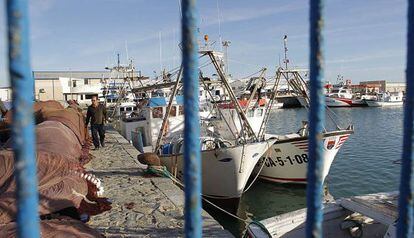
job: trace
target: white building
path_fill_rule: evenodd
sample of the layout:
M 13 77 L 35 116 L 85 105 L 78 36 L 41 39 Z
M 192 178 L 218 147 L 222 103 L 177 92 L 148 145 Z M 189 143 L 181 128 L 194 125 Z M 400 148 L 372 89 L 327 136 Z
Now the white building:
M 12 99 L 12 92 L 11 87 L 0 87 L 0 99 L 3 101 L 11 101 Z

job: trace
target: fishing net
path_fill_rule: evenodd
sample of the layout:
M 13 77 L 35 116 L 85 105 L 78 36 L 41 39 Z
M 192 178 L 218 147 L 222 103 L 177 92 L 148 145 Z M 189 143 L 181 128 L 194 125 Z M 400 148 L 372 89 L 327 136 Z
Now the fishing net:
M 56 121 L 46 121 L 37 125 L 36 130 L 36 142 L 38 151 L 42 151 L 49 152 L 60 155 L 74 161 L 72 162 L 79 162 L 79 159 L 84 152 L 82 152 L 82 148 L 75 134 L 70 129 L 60 122 Z
M 82 170 L 79 164 L 71 162 L 64 157 L 56 154 L 38 151 L 37 156 L 37 171 L 39 198 L 39 215 L 48 214 L 70 207 L 79 208 L 82 201 L 88 193 L 88 183 L 78 175 Z M 17 207 L 15 195 L 16 189 L 16 182 L 14 178 L 14 157 L 12 151 L 2 150 L 0 154 L 0 224 L 5 224 L 14 221 L 17 211 Z
M 99 232 L 91 228 L 85 224 L 78 220 L 76 220 L 66 217 L 61 217 L 56 219 L 50 220 L 44 220 L 40 221 L 40 226 L 42 238 L 53 238 L 57 237 L 62 238 L 72 238 L 76 237 L 83 238 L 99 238 L 103 237 Z M 17 229 L 17 223 L 13 222 L 5 225 L 0 225 L 0 236 L 6 238 L 13 238 L 17 237 L 16 233 Z

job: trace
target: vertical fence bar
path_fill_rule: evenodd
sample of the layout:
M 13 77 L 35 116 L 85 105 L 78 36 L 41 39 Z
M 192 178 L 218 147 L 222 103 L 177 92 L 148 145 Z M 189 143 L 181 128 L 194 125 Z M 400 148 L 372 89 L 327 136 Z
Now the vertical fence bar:
M 183 71 L 184 93 L 184 112 L 185 117 L 184 146 L 184 158 L 185 162 L 184 169 L 185 195 L 185 237 L 192 237 L 197 238 L 202 236 L 201 201 L 201 172 L 200 149 L 200 134 L 198 96 L 199 93 L 198 84 L 197 30 L 197 23 L 196 0 L 182 0 L 182 31 L 183 53 Z
M 17 188 L 17 194 L 18 210 L 17 219 L 18 229 L 17 233 L 18 237 L 39 237 L 38 208 L 38 200 L 36 170 L 35 147 L 34 125 L 33 112 L 33 86 L 34 84 L 31 72 L 29 54 L 28 13 L 28 5 L 27 0 L 7 0 L 8 45 L 9 71 L 13 95 L 13 115 L 12 136 L 15 161 Z
M 412 182 L 413 136 L 414 102 L 414 0 L 408 0 L 408 21 L 407 44 L 406 89 L 406 94 L 404 108 L 404 129 L 403 146 L 402 161 L 400 178 L 399 216 L 397 227 L 397 237 L 412 237 L 413 233 L 412 231 L 413 223 L 413 211 Z
M 308 184 L 307 185 L 307 210 L 306 233 L 306 237 L 322 237 L 322 192 L 323 144 L 323 129 L 325 118 L 325 102 L 323 90 L 323 53 L 322 49 L 323 41 L 322 33 L 323 23 L 323 0 L 311 0 L 310 3 L 310 104 L 309 121 L 310 125 L 309 134 L 309 159 L 307 175 Z

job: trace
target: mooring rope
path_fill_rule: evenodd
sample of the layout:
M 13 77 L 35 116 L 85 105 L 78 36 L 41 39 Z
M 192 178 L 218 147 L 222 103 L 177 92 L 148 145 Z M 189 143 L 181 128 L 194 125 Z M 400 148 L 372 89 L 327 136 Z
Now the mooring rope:
M 244 219 L 238 216 L 233 214 L 218 206 L 212 202 L 205 198 L 203 196 L 208 197 L 210 197 L 207 195 L 201 195 L 203 200 L 220 211 L 242 222 L 247 225 L 247 227 L 251 224 L 255 224 L 261 228 L 270 238 L 272 236 L 265 226 L 260 221 L 248 219 Z M 183 188 L 184 188 L 184 184 L 183 184 L 170 173 L 165 166 L 152 166 L 148 165 L 146 172 L 149 173 L 169 178 L 174 182 L 181 186 Z M 255 179 L 243 193 L 247 191 L 251 186 L 257 178 L 258 176 L 256 175 Z M 267 155 L 264 160 L 260 171 L 261 171 L 263 167 L 263 165 L 267 159 Z M 247 231 L 243 237 L 247 237 Z
M 167 170 L 165 166 L 148 166 L 147 170 L 146 171 L 147 173 L 151 173 L 157 175 L 169 178 L 174 182 L 178 184 L 183 188 L 184 188 L 184 184 L 183 184 L 177 179 Z M 246 220 L 239 217 L 225 210 L 211 202 L 206 199 L 207 198 L 202 197 L 203 201 L 207 202 L 208 203 L 219 210 L 245 223 L 245 224 L 249 224 L 250 223 L 246 218 Z M 205 196 L 207 195 L 202 195 Z

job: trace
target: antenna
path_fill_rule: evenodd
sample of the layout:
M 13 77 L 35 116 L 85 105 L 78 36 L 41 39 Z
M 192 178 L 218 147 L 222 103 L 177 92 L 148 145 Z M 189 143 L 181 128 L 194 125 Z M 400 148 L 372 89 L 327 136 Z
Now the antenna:
M 127 40 L 125 40 L 125 44 L 126 56 L 126 61 L 128 62 L 129 61 L 128 46 Z
M 287 38 L 288 38 L 286 34 L 284 37 L 284 59 L 285 67 L 286 71 L 288 68 L 289 59 L 287 57 L 287 50 L 288 52 L 287 43 Z
M 120 53 L 117 53 L 117 65 L 119 71 L 120 65 Z
M 221 29 L 221 24 L 220 13 L 219 4 L 219 0 L 217 0 L 216 3 L 217 9 L 218 19 L 218 23 L 219 37 L 219 41 L 222 42 Z M 219 50 L 223 51 L 223 47 L 222 46 L 224 45 L 221 45 L 221 49 Z
M 279 67 L 281 67 L 281 59 L 280 54 L 279 52 L 278 57 Z
M 160 30 L 159 35 L 159 50 L 160 56 L 159 54 L 160 58 L 160 71 L 161 73 L 163 69 L 162 58 L 162 34 Z
M 225 62 L 225 73 L 227 77 L 227 75 L 229 70 L 228 63 L 228 47 L 229 47 L 231 42 L 229 41 L 223 41 L 222 44 L 223 48 L 224 46 Z

